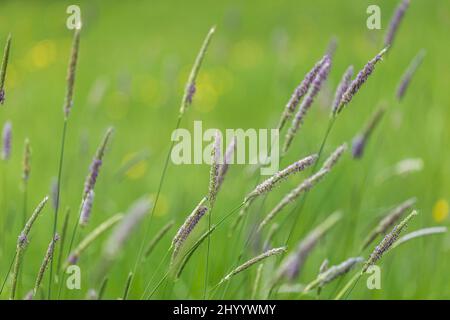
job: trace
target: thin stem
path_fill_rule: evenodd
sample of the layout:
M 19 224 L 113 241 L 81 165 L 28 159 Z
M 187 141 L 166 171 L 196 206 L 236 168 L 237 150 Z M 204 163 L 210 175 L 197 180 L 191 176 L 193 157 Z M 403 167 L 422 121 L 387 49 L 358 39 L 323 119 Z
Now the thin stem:
M 64 155 L 65 144 L 66 136 L 68 122 L 67 117 L 64 120 L 62 136 L 61 143 L 60 155 L 58 173 L 57 183 L 55 208 L 54 215 L 53 228 L 52 239 L 56 235 L 58 216 L 60 201 L 60 189 L 62 174 Z M 53 274 L 53 258 L 50 263 L 49 279 L 48 298 L 49 300 L 51 297 L 51 290 L 53 279 L 52 280 Z
M 70 254 L 72 250 L 73 245 L 75 241 L 75 238 L 77 233 L 79 222 L 78 224 L 79 220 L 78 218 L 75 222 L 71 237 L 69 245 L 68 254 Z M 60 271 L 60 275 L 62 272 L 61 279 L 61 280 L 58 291 L 58 299 L 59 299 L 62 289 L 63 283 L 65 279 L 65 275 L 64 270 L 61 269 Z M 82 207 L 80 207 L 79 217 L 81 214 Z
M 6 275 L 4 280 L 0 289 L 0 296 L 2 292 L 9 277 L 11 271 L 16 259 L 17 253 L 17 251 L 15 251 L 14 255 L 11 262 Z
M 209 232 L 207 241 L 207 245 L 206 264 L 205 271 L 204 288 L 203 297 L 204 301 L 206 299 L 208 282 L 209 262 L 210 248 L 211 236 L 210 232 L 211 228 L 212 210 L 212 207 L 211 210 L 208 216 L 208 232 Z
M 16 289 L 17 285 L 17 281 L 21 263 L 22 258 L 23 254 L 23 250 L 21 247 L 17 246 L 17 247 L 14 264 L 13 273 L 12 286 L 10 295 L 10 299 L 13 300 L 15 299 Z
M 130 286 L 133 276 L 134 275 L 130 272 L 127 278 L 126 284 L 125 285 L 124 292 L 122 296 L 122 300 L 127 300 L 129 292 Z
M 363 273 L 359 272 L 355 274 L 347 283 L 339 292 L 335 298 L 335 300 L 340 300 L 350 288 L 353 285 L 352 289 L 349 292 L 346 297 L 348 297 L 348 296 L 356 285 L 360 278 L 361 278 L 362 274 Z
M 170 252 L 170 247 L 169 249 L 165 255 L 156 269 L 155 272 L 150 280 L 146 286 L 146 287 L 142 296 L 141 295 L 141 299 L 143 299 L 147 293 L 148 290 L 153 279 L 163 263 L 167 258 L 168 257 Z M 241 204 L 232 210 L 223 217 L 216 225 L 214 230 L 215 230 L 224 222 L 246 204 L 243 201 Z M 192 251 L 197 249 L 197 246 L 193 245 L 185 254 L 181 260 L 181 261 L 189 255 Z M 153 295 L 157 288 L 155 288 L 147 298 L 148 299 Z M 168 270 L 164 276 L 164 280 L 166 278 L 169 272 Z M 157 286 L 158 287 L 161 285 L 162 281 L 160 281 Z
M 318 157 L 312 169 L 312 173 L 315 173 L 322 153 L 325 146 L 327 140 L 331 131 L 336 118 L 332 117 L 329 122 L 328 126 L 318 152 Z M 288 244 L 295 229 L 301 212 L 305 204 L 308 192 L 308 191 L 304 194 L 303 200 L 300 205 L 298 214 L 295 215 L 294 222 L 291 227 L 286 241 L 285 244 Z M 295 212 L 297 208 L 294 208 L 293 212 Z
M 133 274 L 136 274 L 136 271 L 141 261 L 145 246 L 148 241 L 150 225 L 151 220 L 155 211 L 163 185 L 165 179 L 166 173 L 168 166 L 171 153 L 175 143 L 173 140 L 167 153 L 161 176 L 158 187 L 157 192 L 153 206 L 148 219 L 148 223 L 146 225 L 144 234 L 144 238 L 141 244 L 135 264 L 133 270 Z M 178 129 L 180 125 L 182 117 L 178 116 L 174 131 Z

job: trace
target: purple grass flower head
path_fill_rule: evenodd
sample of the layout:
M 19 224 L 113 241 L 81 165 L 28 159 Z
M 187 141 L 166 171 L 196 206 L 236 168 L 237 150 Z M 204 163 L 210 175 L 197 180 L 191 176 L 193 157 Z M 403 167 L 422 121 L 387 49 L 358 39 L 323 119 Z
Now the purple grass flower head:
M 382 118 L 384 114 L 385 110 L 385 106 L 383 105 L 376 110 L 371 116 L 363 131 L 354 138 L 352 142 L 352 155 L 354 159 L 358 159 L 362 157 L 364 152 L 365 147 L 368 141 L 374 130 Z
M 214 144 L 211 155 L 212 159 L 211 167 L 210 172 L 210 177 L 209 188 L 208 199 L 211 207 L 213 207 L 215 202 L 219 187 L 219 172 L 221 164 L 221 149 L 222 141 L 220 132 L 217 129 L 215 136 Z
M 364 136 L 363 135 L 359 135 L 355 137 L 352 142 L 352 154 L 353 158 L 358 159 L 362 157 L 364 150 L 366 142 L 366 140 Z
M 303 100 L 292 122 L 292 124 L 287 133 L 285 141 L 283 148 L 283 153 L 286 153 L 294 138 L 297 132 L 300 128 L 308 111 L 312 105 L 323 84 L 327 78 L 331 67 L 331 61 L 328 56 L 325 56 L 325 60 L 323 64 L 315 77 L 307 94 Z
M 71 54 L 68 67 L 67 76 L 67 84 L 66 93 L 63 110 L 64 110 L 65 120 L 69 117 L 70 112 L 73 105 L 73 96 L 75 83 L 77 63 L 78 59 L 80 38 L 80 30 L 76 29 L 74 33 L 72 44 Z
M 191 214 L 187 217 L 182 226 L 180 227 L 172 241 L 172 245 L 171 246 L 173 249 L 172 261 L 177 255 L 188 237 L 192 232 L 201 219 L 206 213 L 209 209 L 204 205 L 206 201 L 206 198 L 203 198 L 200 202 L 194 209 Z
M 404 96 L 407 89 L 408 88 L 412 78 L 418 68 L 422 62 L 425 55 L 425 51 L 422 49 L 413 60 L 408 68 L 402 77 L 402 78 L 397 90 L 397 98 L 400 102 Z
M 0 104 L 1 104 L 3 105 L 5 101 L 5 91 L 4 89 L 0 89 Z
M 145 198 L 141 198 L 134 202 L 128 210 L 127 213 L 113 232 L 107 241 L 104 253 L 107 260 L 111 260 L 115 258 L 131 235 L 132 235 L 135 228 L 137 228 L 148 212 L 151 207 L 151 201 Z
M 332 59 L 336 51 L 338 44 L 338 40 L 334 35 L 330 40 L 330 41 L 327 48 L 327 55 L 328 55 L 330 59 Z
M 90 166 L 88 178 L 86 180 L 84 190 L 84 194 L 87 196 L 91 190 L 93 190 L 95 186 L 100 170 L 102 164 L 102 160 L 100 159 L 94 158 Z
M 76 254 L 70 254 L 70 255 L 67 260 L 67 263 L 70 265 L 74 265 L 78 262 L 79 256 Z
M 353 97 L 359 90 L 373 72 L 377 63 L 382 60 L 383 55 L 386 53 L 388 48 L 386 47 L 381 51 L 361 69 L 356 77 L 351 83 L 349 87 L 346 91 L 342 97 L 342 99 L 337 111 L 339 114 L 345 106 L 351 101 Z
M 3 143 L 2 154 L 2 159 L 6 161 L 10 158 L 11 154 L 12 140 L 12 125 L 10 121 L 7 121 L 4 126 L 3 128 L 2 139 Z
M 335 95 L 332 106 L 332 115 L 336 115 L 337 112 L 342 98 L 344 94 L 347 90 L 351 82 L 351 79 L 353 75 L 354 71 L 354 69 L 352 65 L 347 68 L 347 69 L 343 75 L 341 80 L 336 90 Z
M 284 126 L 287 121 L 294 113 L 297 107 L 301 100 L 305 95 L 308 91 L 316 76 L 319 71 L 325 62 L 329 60 L 329 56 L 325 55 L 320 61 L 316 63 L 312 69 L 307 73 L 302 81 L 294 91 L 290 99 L 287 104 L 279 122 L 278 129 L 281 130 Z
M 222 165 L 220 166 L 219 170 L 218 185 L 218 189 L 220 188 L 224 180 L 225 176 L 228 171 L 229 167 L 229 165 L 233 163 L 233 159 L 234 153 L 236 149 L 236 136 L 235 138 L 234 136 L 232 141 L 228 146 L 226 150 Z
M 391 19 L 389 27 L 385 37 L 384 46 L 391 46 L 393 42 L 396 33 L 405 13 L 409 5 L 410 1 L 408 0 L 402 0 L 400 4 L 398 5 L 392 18 Z
M 21 233 L 18 238 L 18 245 L 21 247 L 25 247 L 28 242 L 28 239 L 26 235 L 22 233 Z
M 88 193 L 86 197 L 83 202 L 81 211 L 80 216 L 79 224 L 83 227 L 86 226 L 89 220 L 91 214 L 94 197 L 94 191 L 91 189 Z
M 186 104 L 190 105 L 191 103 L 192 105 L 193 98 L 196 91 L 196 86 L 195 82 L 191 83 L 190 83 L 187 90 L 186 100 Z
M 114 129 L 109 127 L 102 141 L 95 154 L 94 158 L 91 163 L 89 173 L 86 179 L 82 199 L 84 199 L 88 195 L 89 191 L 94 189 L 103 161 L 103 158 L 109 141 L 114 130 Z
M 206 53 L 210 43 L 212 37 L 215 31 L 215 27 L 212 27 L 207 35 L 197 56 L 188 78 L 181 103 L 179 114 L 180 119 L 185 112 L 192 103 L 194 95 L 196 91 L 196 83 L 198 74 Z

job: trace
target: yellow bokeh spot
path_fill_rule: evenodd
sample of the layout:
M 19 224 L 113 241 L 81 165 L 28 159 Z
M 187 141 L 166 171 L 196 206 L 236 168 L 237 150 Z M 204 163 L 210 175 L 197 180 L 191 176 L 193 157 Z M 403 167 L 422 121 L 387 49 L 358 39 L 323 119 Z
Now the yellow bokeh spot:
M 132 166 L 126 171 L 126 176 L 130 179 L 135 180 L 141 178 L 147 171 L 148 166 L 146 161 L 142 160 L 140 160 Z
M 44 68 L 48 66 L 55 60 L 56 54 L 56 47 L 53 41 L 49 40 L 45 40 L 39 42 L 31 48 L 29 54 L 29 58 L 31 62 L 32 67 L 36 69 L 40 69 Z
M 139 160 L 134 162 L 133 160 L 137 157 L 137 153 L 130 153 L 125 156 L 123 161 L 122 164 L 123 166 L 127 166 L 128 162 L 132 164 L 127 168 L 125 172 L 125 176 L 130 179 L 135 180 L 141 178 L 147 171 L 148 165 L 146 160 L 142 159 Z
M 154 212 L 155 217 L 156 216 L 163 216 L 167 214 L 169 206 L 168 201 L 165 195 L 161 193 L 159 196 L 158 202 Z M 151 198 L 153 202 L 154 203 L 156 196 L 156 194 L 152 194 L 151 197 Z
M 448 216 L 449 212 L 449 205 L 448 201 L 444 199 L 439 199 L 435 204 L 433 208 L 432 215 L 433 213 L 433 219 L 437 222 L 441 222 L 445 220 Z

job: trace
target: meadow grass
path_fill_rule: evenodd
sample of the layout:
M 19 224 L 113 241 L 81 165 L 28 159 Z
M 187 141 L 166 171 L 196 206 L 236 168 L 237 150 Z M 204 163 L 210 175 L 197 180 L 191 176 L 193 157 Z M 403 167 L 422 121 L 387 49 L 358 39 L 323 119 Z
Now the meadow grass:
M 5 42 L 0 78 L 0 122 L 5 128 L 2 140 L 1 230 L 0 264 L 1 298 L 76 298 L 105 299 L 310 298 L 316 289 L 322 298 L 447 298 L 448 212 L 448 130 L 443 119 L 448 118 L 445 74 L 450 47 L 445 41 L 445 20 L 438 13 L 450 10 L 447 2 L 404 1 L 396 3 L 381 1 L 383 30 L 368 30 L 365 25 L 367 3 L 317 1 L 312 3 L 290 1 L 273 7 L 261 2 L 257 9 L 247 4 L 184 4 L 169 12 L 165 4 L 157 3 L 152 7 L 153 20 L 144 19 L 149 4 L 116 4 L 100 17 L 86 13 L 79 50 L 80 32 L 71 33 L 53 21 L 65 11 L 64 5 L 21 7 L 13 2 L 0 5 L 2 12 L 9 12 L 0 23 Z M 235 145 L 231 144 L 224 155 L 214 150 L 212 166 L 175 166 L 170 163 L 171 131 L 201 119 L 206 127 L 228 128 L 275 127 L 284 130 L 280 171 L 271 177 L 259 177 L 259 171 L 217 161 L 232 156 Z M 48 191 L 55 176 L 54 215 L 43 215 L 32 228 L 27 225 L 30 205 Z M 365 269 L 377 262 L 382 267 L 382 289 L 374 291 L 364 287 Z M 82 290 L 69 290 L 65 285 L 67 265 L 75 263 L 81 267 Z M 112 124 L 116 129 L 114 144 L 103 161 L 111 130 L 94 152 L 95 137 Z M 30 25 L 37 24 L 43 14 L 50 17 L 48 25 L 29 33 L 14 18 L 25 17 Z M 403 213 L 417 208 L 421 214 L 413 220 L 410 232 L 401 236 Z M 411 169 L 394 164 L 414 157 L 423 165 Z M 180 32 L 178 15 L 191 16 L 194 22 Z M 105 4 L 81 1 L 82 10 L 94 12 Z M 61 133 L 61 112 L 54 106 L 66 86 Z M 307 289 L 288 293 L 280 289 L 295 284 Z M 359 255 L 368 259 L 362 270 L 352 274 L 360 261 Z M 343 152 L 353 138 L 353 157 Z M 118 29 L 116 22 L 119 13 L 127 23 Z M 70 46 L 69 65 L 65 84 L 64 71 Z M 332 262 L 332 267 L 320 267 L 325 258 Z M 420 273 L 421 277 L 414 285 L 408 280 Z M 381 243 L 371 253 L 367 251 L 375 241 Z M 58 218 L 63 207 L 68 209 L 64 219 Z M 208 195 L 189 215 L 199 198 Z

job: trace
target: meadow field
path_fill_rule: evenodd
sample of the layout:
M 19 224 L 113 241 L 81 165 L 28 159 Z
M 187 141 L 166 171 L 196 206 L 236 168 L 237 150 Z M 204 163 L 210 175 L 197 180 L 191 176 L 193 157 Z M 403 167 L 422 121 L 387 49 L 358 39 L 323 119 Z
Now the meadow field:
M 373 60 L 385 47 L 390 21 L 401 1 L 385 0 L 375 2 L 380 9 L 381 29 L 369 29 L 367 25 L 369 1 L 188 1 L 78 1 L 83 27 L 77 31 L 67 29 L 69 1 L 0 1 L 0 59 L 11 35 L 7 67 L 3 58 L 4 100 L 0 107 L 2 158 L 0 164 L 0 299 L 124 299 L 433 299 L 450 299 L 450 237 L 448 233 L 450 190 L 450 93 L 450 41 L 450 2 L 443 0 L 411 0 L 385 53 Z M 196 121 L 201 121 L 204 129 L 275 129 L 295 89 L 319 60 L 320 68 L 301 103 L 311 96 L 313 100 L 287 152 L 280 160 L 280 170 L 309 155 L 320 153 L 316 163 L 297 173 L 292 173 L 275 187 L 269 186 L 244 204 L 245 197 L 269 176 L 261 176 L 259 169 L 247 164 L 230 164 L 219 190 L 216 185 L 221 166 L 205 164 L 175 164 L 168 155 L 172 147 L 171 136 L 177 125 L 192 132 Z M 338 100 L 343 112 L 332 114 L 335 91 L 349 65 L 354 67 L 353 80 L 369 61 L 370 74 L 345 104 Z M 295 199 L 261 230 L 256 230 L 261 221 L 293 188 L 324 168 L 325 177 Z M 330 268 L 352 257 L 362 257 L 353 268 L 312 290 L 303 289 L 328 269 L 321 267 L 326 259 Z M 395 237 L 384 252 L 376 252 L 380 273 L 379 288 L 369 288 L 369 275 L 360 272 L 373 251 L 382 248 L 384 235 Z M 188 81 L 196 57 L 211 28 L 215 28 L 193 86 Z M 101 233 L 72 261 L 79 269 L 66 272 L 73 252 L 95 229 Z M 184 221 L 205 196 L 204 211 L 173 240 Z M 22 230 L 37 206 L 46 196 L 50 197 L 28 233 Z M 397 90 L 407 70 L 422 58 L 402 95 L 399 99 Z M 328 167 L 323 162 L 344 142 L 348 147 L 336 164 Z M 406 208 L 384 228 L 380 228 L 380 221 L 407 201 Z M 355 137 L 368 130 L 362 156 L 355 156 Z M 433 233 L 393 244 L 396 239 L 423 228 Z M 240 265 L 258 256 L 256 263 L 222 282 L 225 276 Z M 73 41 L 80 37 L 76 68 L 67 68 L 73 56 Z M 91 209 L 86 226 L 78 226 L 80 211 Z M 281 149 L 296 111 L 280 133 Z M 407 230 L 397 227 L 415 209 L 418 214 L 408 221 Z M 72 288 L 65 281 L 72 279 L 78 271 L 80 288 Z M 384 114 L 372 128 L 366 129 L 377 110 Z M 74 75 L 73 100 L 67 97 L 70 75 Z M 377 225 L 379 232 L 364 249 L 364 242 Z M 60 239 L 47 251 L 56 230 Z M 97 229 L 106 221 L 112 225 L 103 230 Z M 108 140 L 103 151 L 101 144 L 106 133 Z M 315 96 L 311 93 L 317 84 L 319 91 Z M 41 266 L 48 252 L 48 265 Z M 180 106 L 187 107 L 180 117 Z

